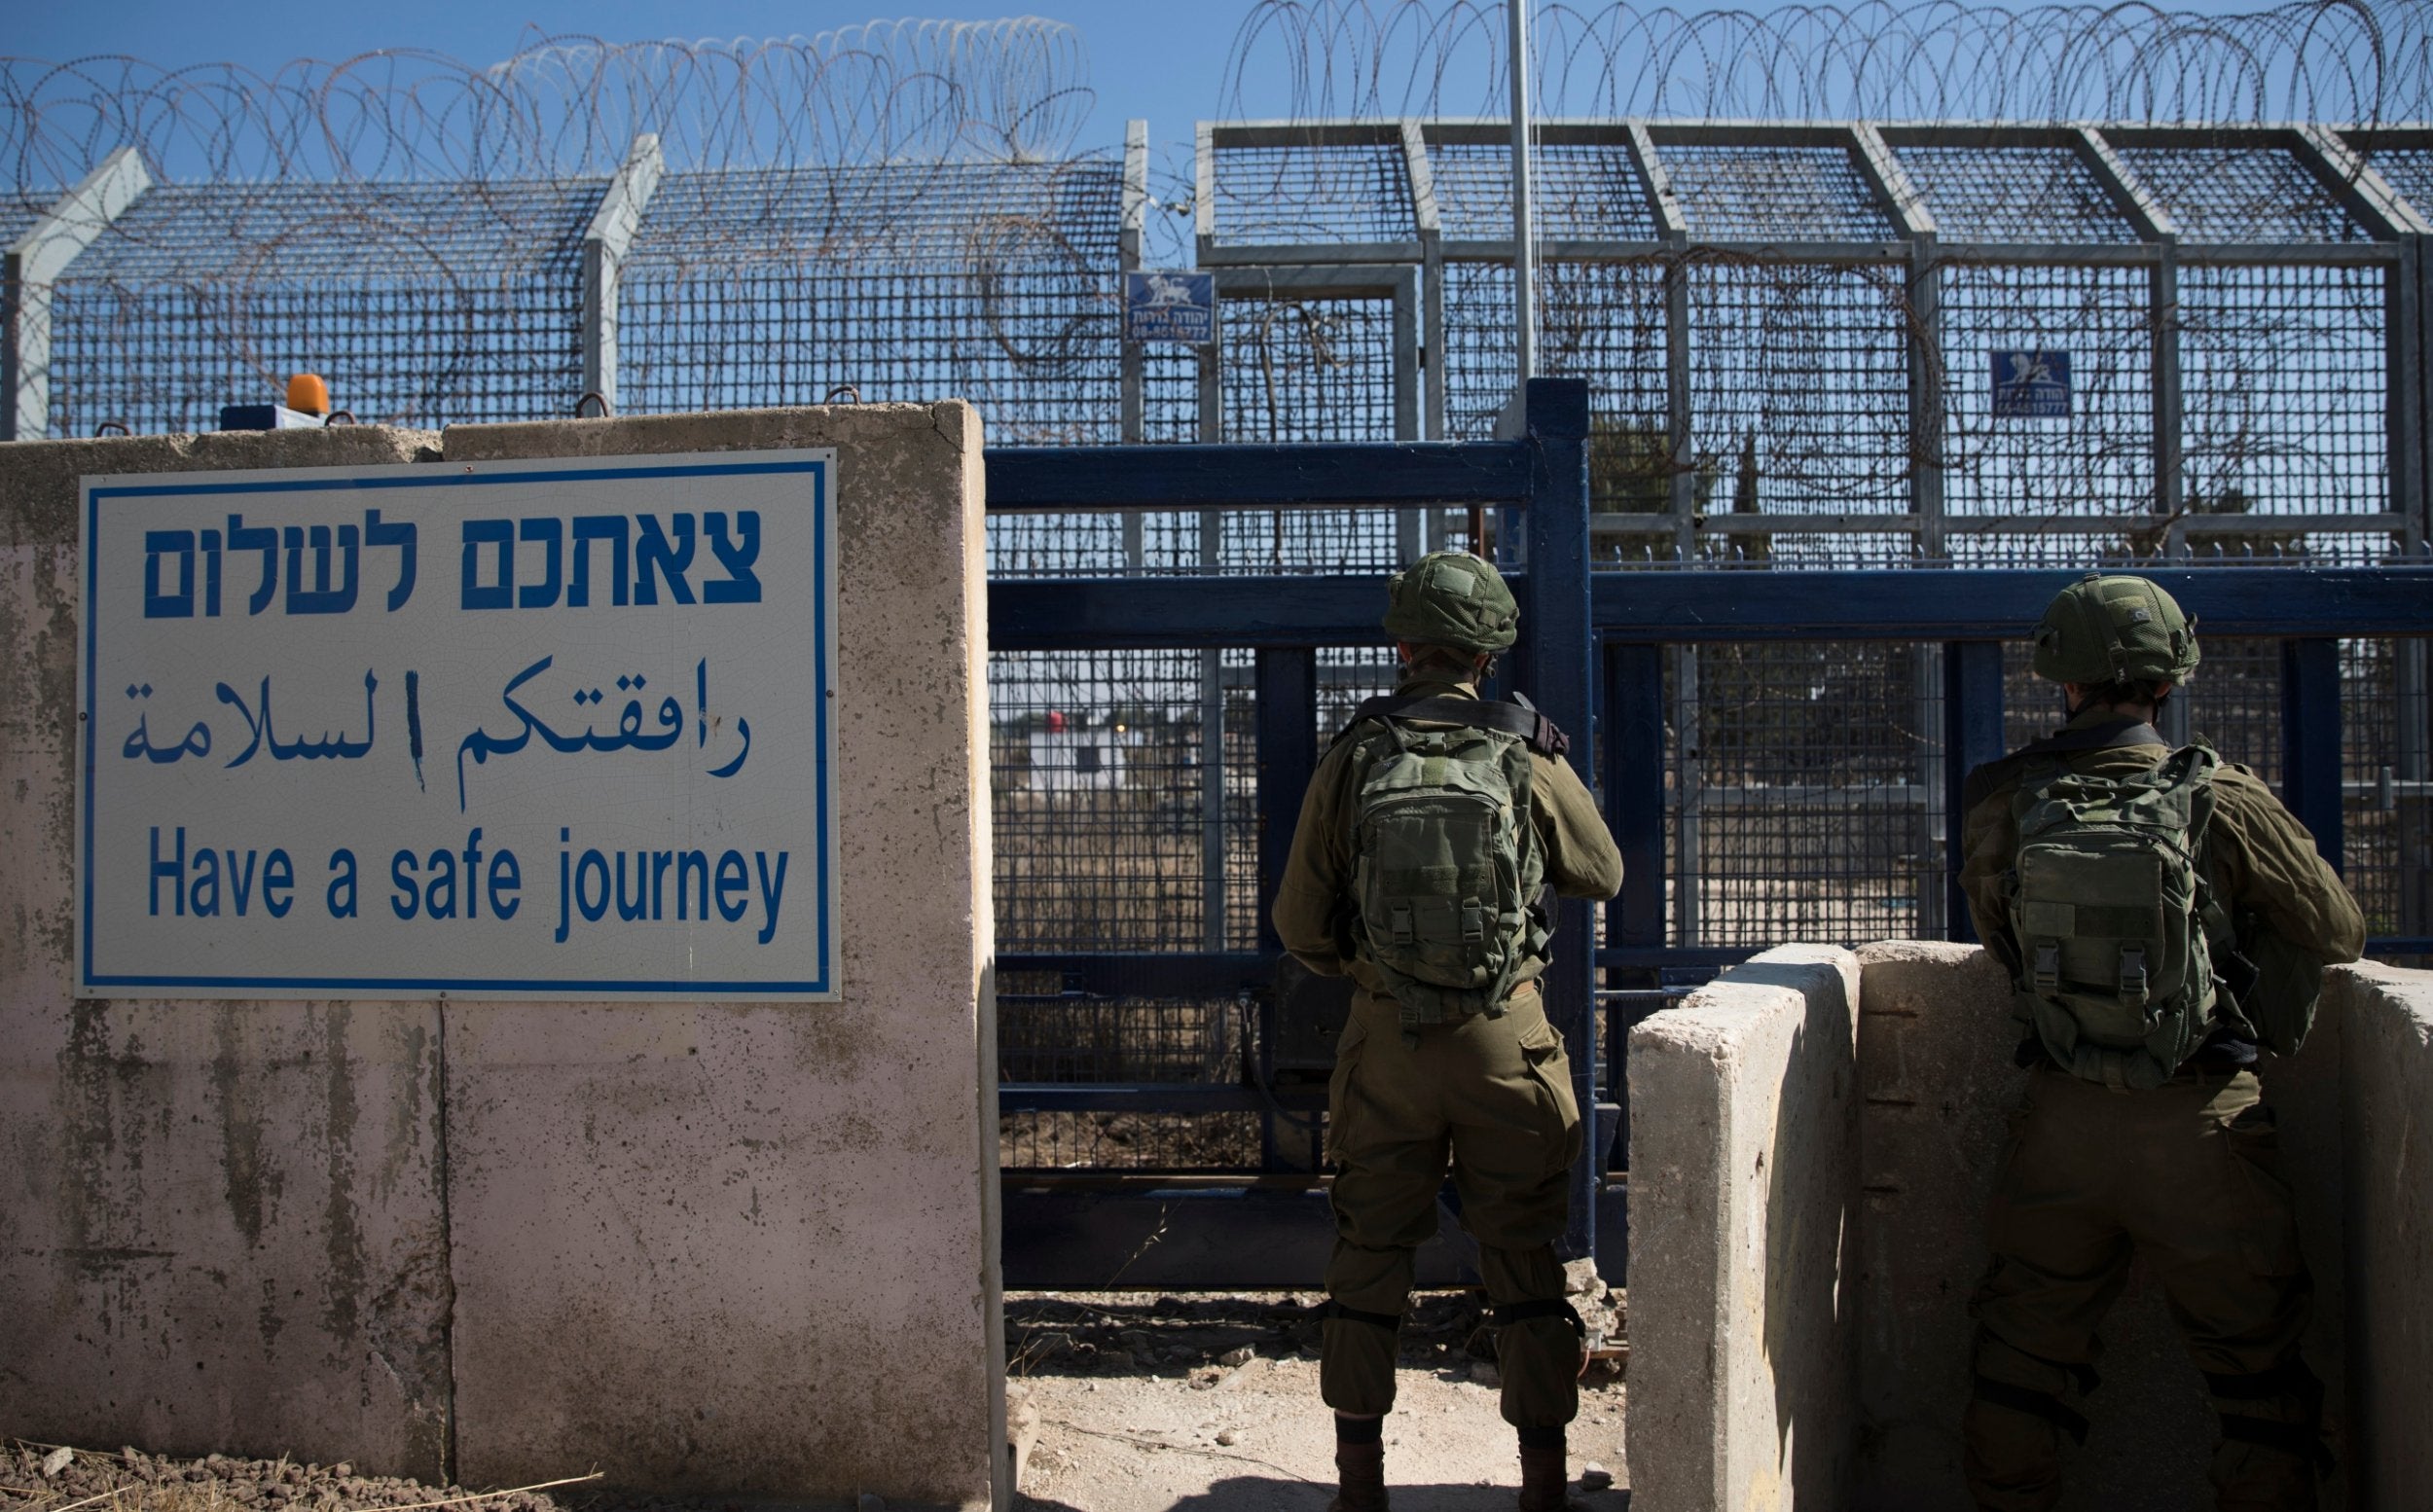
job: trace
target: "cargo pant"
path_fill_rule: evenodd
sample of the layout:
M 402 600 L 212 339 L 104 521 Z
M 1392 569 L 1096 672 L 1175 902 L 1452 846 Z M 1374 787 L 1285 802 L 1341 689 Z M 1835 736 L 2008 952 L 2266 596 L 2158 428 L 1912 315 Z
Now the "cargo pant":
M 1576 1416 L 1583 1346 L 1551 1244 L 1567 1226 L 1569 1177 L 1583 1139 L 1567 1057 L 1533 983 L 1507 1001 L 1506 1012 L 1405 1031 L 1394 1000 L 1360 992 L 1341 1041 L 1330 1090 L 1328 1151 L 1338 1167 L 1330 1194 L 1338 1234 L 1325 1280 L 1335 1308 L 1323 1326 L 1322 1394 L 1328 1405 L 1354 1415 L 1383 1414 L 1395 1403 L 1396 1326 L 1414 1282 L 1414 1248 L 1436 1234 L 1436 1198 L 1450 1165 L 1466 1229 L 1479 1242 L 1480 1271 L 1490 1299 L 1506 1316 L 1499 1334 L 1503 1417 L 1517 1428 L 1561 1428 Z
M 1997 1182 L 1990 1219 L 1991 1265 L 1971 1305 L 1979 1325 L 1974 1397 L 1964 1415 L 1965 1473 L 1979 1507 L 2004 1512 L 2042 1512 L 2059 1498 L 2059 1436 L 2084 1436 L 2087 1424 L 2061 1398 L 2093 1389 L 2100 1321 L 2124 1285 L 2133 1249 L 2142 1253 L 2161 1284 L 2187 1349 L 2207 1383 L 2225 1433 L 2209 1468 L 2221 1509 L 2296 1512 L 2314 1508 L 2321 1387 L 2297 1354 L 2311 1308 L 2311 1283 L 2300 1251 L 2292 1195 L 2276 1174 L 2274 1123 L 2253 1073 L 2183 1075 L 2156 1091 L 2117 1093 L 2051 1067 L 2035 1071 Z

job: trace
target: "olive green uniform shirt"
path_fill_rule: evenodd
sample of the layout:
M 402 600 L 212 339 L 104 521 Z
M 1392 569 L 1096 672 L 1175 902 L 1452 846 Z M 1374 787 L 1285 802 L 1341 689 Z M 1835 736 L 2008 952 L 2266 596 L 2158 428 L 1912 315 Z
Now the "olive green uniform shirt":
M 2315 847 L 2312 836 L 2250 769 L 2225 762 L 2214 780 L 2216 807 L 2204 839 L 2210 884 L 2235 917 L 2248 918 L 2303 954 L 2324 964 L 2357 960 L 2364 944 L 2364 921 L 2351 893 Z M 1970 790 L 1980 795 L 1964 815 L 1961 882 L 1979 938 L 2015 973 L 2019 963 L 2007 914 L 2007 882 L 2019 843 L 2012 803 L 2030 761 L 2015 753 L 1974 774 Z M 2162 744 L 2146 743 L 2058 754 L 2058 759 L 2075 772 L 2113 774 L 2149 770 L 2170 754 Z M 2065 728 L 2078 731 L 2121 718 L 2117 711 L 2088 709 Z
M 1273 910 L 1273 921 L 1284 947 L 1311 970 L 1328 976 L 1350 975 L 1367 994 L 1387 995 L 1371 964 L 1344 954 L 1345 938 L 1339 925 L 1351 907 L 1350 819 L 1358 801 L 1351 760 L 1359 742 L 1341 739 L 1325 754 L 1312 777 Z M 1567 761 L 1533 752 L 1532 820 L 1544 849 L 1546 882 L 1562 896 L 1604 900 L 1617 893 L 1623 874 L 1619 853 L 1589 792 Z M 1397 689 L 1399 694 L 1477 698 L 1473 685 L 1417 678 Z M 1523 960 L 1515 982 L 1535 981 L 1543 971 L 1545 959 L 1532 955 Z

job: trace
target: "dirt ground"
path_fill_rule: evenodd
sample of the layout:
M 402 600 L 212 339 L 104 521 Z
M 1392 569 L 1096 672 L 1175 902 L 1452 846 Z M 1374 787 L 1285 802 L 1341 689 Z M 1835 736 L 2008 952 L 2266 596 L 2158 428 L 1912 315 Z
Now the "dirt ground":
M 1017 1294 L 1006 1299 L 1009 1402 L 1023 1465 L 1017 1507 L 1040 1512 L 1322 1512 L 1332 1491 L 1332 1422 L 1318 1394 L 1316 1294 Z M 357 1473 L 352 1465 L 222 1456 L 184 1459 L 123 1449 L 18 1442 L 0 1443 L 0 1512 L 750 1512 L 751 1505 L 721 1496 L 659 1497 L 625 1494 L 591 1478 L 524 1489 L 436 1487 Z M 1398 1512 L 1502 1512 L 1519 1483 L 1513 1434 L 1499 1417 L 1492 1329 L 1482 1327 L 1483 1299 L 1473 1292 L 1422 1293 L 1403 1330 L 1398 1406 L 1386 1424 L 1387 1471 Z M 1574 1297 L 1600 1346 L 1570 1438 L 1576 1499 L 1593 1512 L 1623 1512 L 1624 1295 L 1590 1282 Z M 1613 1475 L 1612 1488 L 1582 1489 L 1579 1477 L 1592 1464 Z
M 1171 1296 L 1112 1294 L 1095 1297 L 1016 1295 L 1006 1301 L 1010 1390 L 1016 1422 L 1033 1421 L 1020 1486 L 1023 1506 L 1044 1512 L 1322 1512 L 1333 1489 L 1331 1417 L 1319 1399 L 1315 1295 Z M 1398 1512 L 1489 1512 L 1508 1506 L 1519 1476 L 1513 1432 L 1499 1417 L 1491 1330 L 1480 1327 L 1483 1299 L 1454 1291 L 1418 1297 L 1403 1333 L 1397 1408 L 1386 1423 L 1387 1474 Z M 1594 1512 L 1622 1512 L 1629 1504 L 1621 1456 L 1625 1387 L 1620 1357 L 1592 1364 L 1570 1438 L 1574 1497 Z M 1574 1297 L 1613 1357 L 1621 1333 L 1622 1293 Z M 1592 1463 L 1614 1477 L 1611 1489 L 1584 1491 L 1579 1479 Z

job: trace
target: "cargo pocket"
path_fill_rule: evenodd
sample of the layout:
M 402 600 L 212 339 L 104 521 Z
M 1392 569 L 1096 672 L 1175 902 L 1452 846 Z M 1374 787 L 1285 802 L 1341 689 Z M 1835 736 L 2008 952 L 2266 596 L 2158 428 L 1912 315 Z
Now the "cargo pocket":
M 1544 1139 L 1553 1157 L 1548 1166 L 1549 1171 L 1567 1170 L 1578 1161 L 1583 1142 L 1583 1134 L 1569 1073 L 1569 1062 L 1560 1035 L 1542 1018 L 1522 1030 L 1518 1042 L 1528 1076 L 1539 1089 L 1545 1120 Z
M 1356 1009 L 1338 1037 L 1335 1064 L 1330 1077 L 1325 1136 L 1325 1150 L 1328 1157 L 1339 1164 L 1356 1124 L 1353 1084 L 1368 1032 L 1365 1023 Z
M 2279 1175 L 2277 1114 L 2271 1106 L 2259 1102 L 2239 1111 L 2221 1125 L 2222 1140 L 2232 1170 L 2233 1191 L 2241 1194 L 2234 1219 L 2238 1223 L 2240 1253 L 2258 1275 L 2279 1277 L 2297 1274 L 2304 1266 L 2297 1229 L 2294 1194 Z

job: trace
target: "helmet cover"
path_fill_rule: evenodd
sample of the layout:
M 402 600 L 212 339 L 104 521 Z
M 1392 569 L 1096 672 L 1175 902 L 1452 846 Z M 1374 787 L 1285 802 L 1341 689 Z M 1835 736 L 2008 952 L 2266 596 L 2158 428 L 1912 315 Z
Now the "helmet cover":
M 2093 686 L 2127 680 L 2182 680 L 2198 665 L 2199 653 L 2192 625 L 2173 597 L 2143 577 L 2089 573 L 2052 598 L 2035 631 L 2033 669 L 2038 676 L 2056 682 Z
M 1398 641 L 1449 646 L 1474 653 L 1495 653 L 1510 647 L 1517 638 L 1518 608 L 1507 587 L 1494 565 L 1466 552 L 1442 551 L 1428 555 L 1392 578 L 1389 606 L 1381 626 Z

